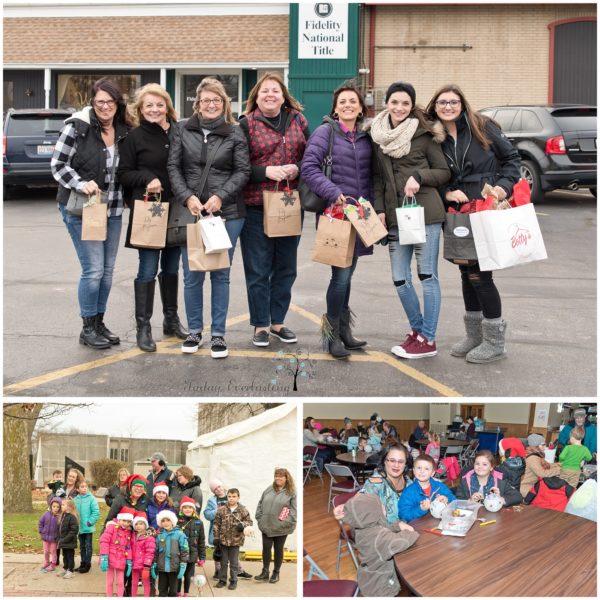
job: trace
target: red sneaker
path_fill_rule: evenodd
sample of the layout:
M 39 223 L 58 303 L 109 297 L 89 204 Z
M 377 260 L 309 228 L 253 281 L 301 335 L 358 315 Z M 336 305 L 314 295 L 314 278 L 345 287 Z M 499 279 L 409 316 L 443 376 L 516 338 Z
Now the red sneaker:
M 409 347 L 416 341 L 419 332 L 412 330 L 406 337 L 403 343 L 397 346 L 392 347 L 391 352 L 397 356 L 401 357 L 405 357 L 406 352 Z
M 419 359 L 419 358 L 435 356 L 437 353 L 436 342 L 428 342 L 420 333 L 415 340 L 405 351 L 403 358 L 414 359 Z

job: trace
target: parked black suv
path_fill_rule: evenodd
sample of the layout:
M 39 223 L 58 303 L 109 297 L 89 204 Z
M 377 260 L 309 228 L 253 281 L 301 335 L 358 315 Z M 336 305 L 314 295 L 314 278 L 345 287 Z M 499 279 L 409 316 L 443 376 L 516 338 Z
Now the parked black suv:
M 73 114 L 69 111 L 60 109 L 9 109 L 5 117 L 3 136 L 3 184 L 4 199 L 6 199 L 11 186 L 19 185 L 28 186 L 39 186 L 57 184 L 51 175 L 50 164 L 54 148 L 65 119 Z
M 543 199 L 544 192 L 559 188 L 568 188 L 573 190 L 587 186 L 596 197 L 597 173 L 597 134 L 596 107 L 587 105 L 556 105 L 531 105 L 499 106 L 482 109 L 480 112 L 494 119 L 518 150 L 522 160 L 521 174 L 528 181 L 532 191 L 532 201 L 537 202 Z

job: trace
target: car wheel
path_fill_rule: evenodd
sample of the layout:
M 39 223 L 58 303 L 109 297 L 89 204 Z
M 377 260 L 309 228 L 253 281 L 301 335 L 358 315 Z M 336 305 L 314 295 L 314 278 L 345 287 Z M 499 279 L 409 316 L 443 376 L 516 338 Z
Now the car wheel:
M 525 179 L 528 183 L 531 191 L 531 201 L 535 203 L 542 201 L 544 197 L 544 194 L 541 188 L 541 183 L 539 169 L 536 164 L 528 160 L 522 160 L 520 169 L 521 177 Z
M 590 193 L 596 198 L 597 198 L 597 187 L 595 186 L 590 186 L 589 189 Z

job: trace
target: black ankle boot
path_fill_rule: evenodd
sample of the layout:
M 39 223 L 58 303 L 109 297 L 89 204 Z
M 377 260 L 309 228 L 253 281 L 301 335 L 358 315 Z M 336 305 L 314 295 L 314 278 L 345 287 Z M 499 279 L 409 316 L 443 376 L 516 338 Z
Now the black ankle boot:
M 274 570 L 269 580 L 269 583 L 277 583 L 279 580 L 279 571 L 275 570 Z
M 335 359 L 347 359 L 351 354 L 344 346 L 340 338 L 340 324 L 339 319 L 336 321 L 332 319 L 329 315 L 324 314 L 322 318 L 321 327 L 321 331 L 323 344 L 323 348 L 329 352 Z
M 98 334 L 96 327 L 96 316 L 92 317 L 83 317 L 83 327 L 79 339 L 80 343 L 95 349 L 104 349 L 108 348 L 112 345 L 109 340 L 103 336 Z
M 162 274 L 158 277 L 164 317 L 163 326 L 163 333 L 166 335 L 174 335 L 179 338 L 185 340 L 189 334 L 182 325 L 178 316 L 178 275 L 166 275 Z
M 347 349 L 352 350 L 358 349 L 367 345 L 367 341 L 360 340 L 353 337 L 352 330 L 351 328 L 354 324 L 354 315 L 349 307 L 342 310 L 340 317 L 340 338 Z
M 263 568 L 260 574 L 254 577 L 255 580 L 260 581 L 268 581 L 269 579 L 269 573 L 268 569 Z
M 116 345 L 120 343 L 120 338 L 109 330 L 106 326 L 103 321 L 104 313 L 98 313 L 96 317 L 96 329 L 97 333 L 107 339 L 112 345 Z
M 155 280 L 148 282 L 134 281 L 135 305 L 135 314 L 137 331 L 136 338 L 138 347 L 145 352 L 152 352 L 156 351 L 156 345 L 152 337 L 151 325 L 150 321 L 153 313 L 153 307 L 155 287 Z

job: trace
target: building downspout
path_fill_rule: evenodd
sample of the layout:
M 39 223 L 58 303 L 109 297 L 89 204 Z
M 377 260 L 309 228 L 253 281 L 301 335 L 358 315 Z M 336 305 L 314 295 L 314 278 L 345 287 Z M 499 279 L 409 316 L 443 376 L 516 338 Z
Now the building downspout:
M 369 45 L 369 88 L 374 88 L 374 64 L 375 40 L 376 18 L 376 5 L 370 5 L 370 22 Z

